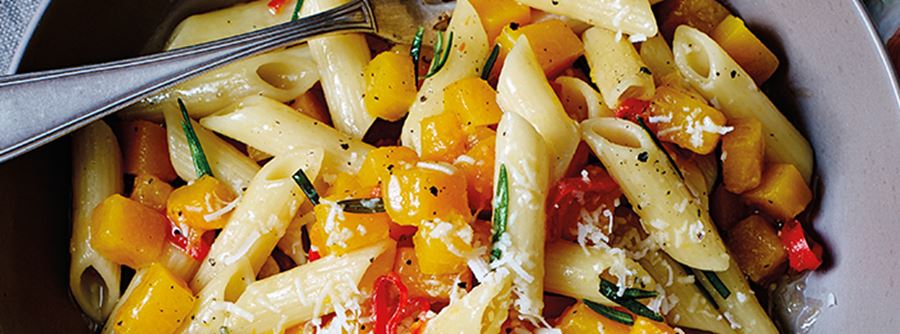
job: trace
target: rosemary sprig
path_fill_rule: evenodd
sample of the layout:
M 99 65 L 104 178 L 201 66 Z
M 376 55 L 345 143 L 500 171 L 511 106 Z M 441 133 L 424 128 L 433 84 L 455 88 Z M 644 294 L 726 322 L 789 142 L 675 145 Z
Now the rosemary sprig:
M 490 77 L 491 72 L 494 65 L 497 59 L 500 50 L 499 45 L 495 45 L 491 52 L 491 53 L 484 66 L 481 75 L 481 79 L 487 81 Z
M 429 70 L 426 75 L 426 78 L 429 78 L 437 73 L 442 69 L 449 57 L 450 52 L 452 48 L 453 38 L 453 33 L 451 30 L 448 40 L 444 42 L 444 36 L 442 32 L 438 32 L 438 39 L 435 45 L 435 56 L 432 60 Z
M 337 202 L 344 212 L 351 213 L 366 214 L 381 213 L 385 212 L 384 203 L 382 199 L 378 197 L 372 198 L 358 198 L 343 200 Z
M 703 270 L 701 271 L 713 287 L 723 299 L 727 299 L 731 293 L 727 286 L 723 283 L 715 272 Z
M 694 279 L 694 284 L 709 303 L 716 309 L 720 308 L 718 304 L 707 289 L 703 285 L 699 279 Z M 688 273 L 692 273 L 693 269 L 687 265 L 681 264 L 684 270 Z
M 623 294 L 622 298 L 633 299 L 640 299 L 653 298 L 658 296 L 658 293 L 655 291 L 645 290 L 633 288 L 626 288 Z M 607 284 L 611 286 L 615 286 L 617 290 L 619 288 L 613 283 L 605 279 L 601 279 L 603 284 Z
M 638 116 L 636 118 L 639 124 L 648 134 L 651 138 L 655 144 L 666 156 L 668 160 L 677 174 L 682 180 L 684 177 L 678 166 L 672 156 L 668 153 L 660 140 L 655 136 L 653 131 L 647 126 L 642 117 Z
M 314 186 L 305 173 L 302 169 L 298 169 L 293 175 L 292 177 L 295 182 L 301 189 L 313 205 L 319 205 L 320 203 L 319 196 Z
M 651 310 L 646 306 L 631 298 L 617 296 L 618 287 L 614 284 L 606 280 L 601 280 L 599 292 L 611 301 L 638 315 L 660 322 L 665 321 L 660 314 Z
M 213 174 L 201 144 L 192 124 L 185 105 L 181 98 L 177 99 L 183 117 L 182 128 L 184 132 L 191 152 L 192 158 L 198 178 L 206 175 L 213 176 Z
M 418 67 L 420 59 L 422 43 L 425 29 L 421 26 L 419 26 L 416 33 L 414 38 L 412 44 L 410 51 L 410 55 L 413 61 L 414 67 L 415 84 L 418 88 L 419 76 L 419 72 Z
M 611 320 L 630 326 L 634 324 L 634 318 L 629 314 L 609 307 L 601 304 L 595 303 L 586 299 L 582 300 L 590 309 L 599 314 Z
M 299 19 L 299 14 L 304 1 L 305 0 L 297 0 L 291 17 L 291 21 L 295 21 Z
M 492 242 L 497 243 L 500 239 L 501 235 L 505 232 L 507 227 L 509 199 L 508 179 L 507 170 L 505 164 L 501 164 L 500 167 L 497 183 L 497 188 L 495 198 L 493 217 L 493 231 Z M 491 259 L 496 260 L 500 258 L 500 251 L 498 248 L 494 247 L 491 253 Z

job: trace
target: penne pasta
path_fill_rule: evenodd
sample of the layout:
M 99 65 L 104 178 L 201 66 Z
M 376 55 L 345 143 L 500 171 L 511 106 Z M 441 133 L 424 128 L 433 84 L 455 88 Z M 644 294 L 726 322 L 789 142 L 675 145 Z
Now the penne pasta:
M 72 155 L 73 163 L 72 204 L 72 235 L 70 241 L 70 255 L 69 286 L 75 300 L 84 312 L 94 321 L 101 322 L 107 318 L 119 299 L 121 279 L 120 266 L 99 254 L 91 245 L 91 236 L 92 214 L 96 206 L 108 196 L 121 193 L 123 189 L 123 175 L 119 146 L 111 128 L 102 121 L 96 121 L 73 134 Z
M 165 109 L 179 111 L 177 99 L 182 99 L 186 105 L 190 106 L 189 112 L 192 118 L 201 118 L 249 96 L 265 96 L 283 102 L 290 101 L 303 94 L 319 81 L 319 73 L 308 47 L 303 45 L 251 57 L 208 72 L 155 94 L 128 108 L 121 115 L 127 118 L 162 120 Z
M 751 77 L 713 40 L 703 32 L 687 26 L 681 26 L 676 31 L 673 41 L 673 49 L 676 65 L 687 81 L 718 109 L 722 111 L 728 118 L 754 117 L 762 123 L 764 132 L 766 156 L 768 161 L 792 164 L 798 169 L 808 183 L 813 172 L 813 154 L 810 144 L 757 86 Z
M 255 281 L 256 275 L 248 259 L 244 258 L 230 265 L 222 265 L 226 268 L 221 270 L 213 280 L 197 293 L 197 301 L 191 313 L 177 333 L 191 334 L 200 333 L 220 333 L 220 327 L 224 325 L 226 319 L 233 314 L 241 311 L 233 306 L 238 297 L 242 295 L 249 285 Z
M 199 44 L 229 37 L 287 22 L 291 19 L 292 11 L 284 8 L 273 15 L 268 6 L 269 0 L 258 0 L 241 4 L 230 7 L 191 16 L 183 20 L 174 30 L 164 49 L 170 50 Z M 295 1 L 288 1 L 282 6 L 292 8 Z
M 260 169 L 257 163 L 217 136 L 191 119 L 194 129 L 202 146 L 211 168 L 215 176 L 230 186 L 234 192 L 240 194 L 249 185 L 250 181 Z M 189 146 L 182 125 L 183 119 L 179 112 L 174 110 L 168 110 L 164 112 L 166 123 L 170 159 L 178 176 L 185 181 L 192 181 L 198 178 Z
M 720 307 L 722 314 L 736 332 L 744 334 L 757 333 L 767 334 L 772 333 L 779 333 L 772 321 L 767 315 L 755 296 L 754 292 L 750 289 L 743 273 L 733 259 L 728 270 L 715 273 L 723 286 L 729 293 L 726 298 L 719 290 L 716 285 L 711 283 L 710 276 L 694 268 L 694 274 L 700 281 Z
M 263 97 L 250 97 L 237 104 L 200 120 L 205 127 L 273 155 L 277 156 L 296 149 L 322 149 L 325 153 L 322 174 L 327 178 L 341 172 L 355 173 L 359 169 L 367 154 L 373 147 L 338 131 L 277 101 Z
M 449 42 L 451 47 L 449 57 L 442 69 L 431 77 L 424 80 L 409 111 L 401 133 L 401 141 L 403 145 L 412 148 L 421 154 L 421 123 L 423 119 L 444 112 L 443 101 L 444 88 L 461 79 L 480 75 L 484 63 L 488 57 L 490 50 L 486 34 L 477 13 L 468 0 L 458 0 L 447 30 L 447 34 L 453 34 L 453 40 Z M 464 44 L 465 52 L 461 51 Z
M 307 254 L 303 248 L 303 227 L 315 221 L 315 214 L 310 210 L 295 217 L 289 225 L 284 235 L 278 242 L 277 247 L 284 253 L 293 260 L 295 264 L 300 265 L 307 263 Z M 305 211 L 301 206 L 301 212 Z
M 586 23 L 629 35 L 651 37 L 657 34 L 658 30 L 654 15 L 647 0 L 571 0 L 567 1 L 553 0 L 520 0 L 521 3 L 540 10 L 569 17 L 586 22 Z
M 652 74 L 643 62 L 632 44 L 627 40 L 621 38 L 613 31 L 602 28 L 594 27 L 584 32 L 582 36 L 585 48 L 585 56 L 590 66 L 592 79 L 598 87 L 606 105 L 612 108 L 618 107 L 619 103 L 630 98 L 649 100 L 654 96 L 655 88 Z
M 583 247 L 567 241 L 557 241 L 547 245 L 546 254 L 545 290 L 581 300 L 585 299 L 609 306 L 618 306 L 599 292 L 602 275 L 616 277 L 619 287 L 634 288 L 651 291 L 656 291 L 656 283 L 650 275 L 637 263 L 627 257 L 625 252 L 621 249 L 606 247 L 602 249 Z
M 352 33 L 313 38 L 308 41 L 314 60 L 318 63 L 322 86 L 331 116 L 335 128 L 355 139 L 361 140 L 376 118 L 366 110 L 363 98 L 366 91 L 366 84 L 365 79 L 361 74 L 371 59 L 370 51 L 364 35 Z M 302 14 L 307 16 L 339 6 L 347 2 L 346 0 L 306 0 L 303 5 Z
M 554 81 L 561 89 L 560 95 L 568 97 L 580 99 L 574 103 L 579 105 L 583 105 L 586 110 L 587 118 L 606 117 L 611 117 L 615 116 L 614 112 L 607 107 L 604 103 L 601 95 L 585 81 L 579 78 L 567 76 L 560 76 Z
M 491 264 L 495 267 L 504 267 L 512 273 L 513 279 L 514 306 L 521 315 L 531 320 L 541 319 L 543 305 L 544 275 L 545 211 L 545 202 L 548 191 L 551 166 L 547 158 L 548 152 L 545 142 L 529 123 L 515 112 L 505 112 L 498 126 L 496 145 L 496 158 L 494 179 L 498 181 L 501 167 L 507 169 L 509 199 L 506 232 L 501 235 L 495 247 L 501 251 L 500 259 Z
M 306 199 L 291 177 L 298 169 L 302 169 L 310 178 L 315 178 L 320 169 L 323 156 L 322 150 L 296 150 L 279 155 L 263 167 L 253 180 L 232 214 L 225 227 L 216 239 L 191 284 L 193 290 L 201 290 L 229 265 L 243 258 L 248 259 L 255 273 L 257 272 L 285 232 L 300 206 Z
M 729 259 L 725 247 L 710 219 L 708 210 L 702 207 L 702 202 L 691 194 L 664 152 L 654 142 L 646 131 L 636 124 L 623 120 L 611 118 L 599 118 L 582 122 L 582 136 L 620 187 L 638 215 L 644 228 L 664 251 L 680 263 L 705 270 L 722 271 L 729 267 Z
M 477 286 L 460 298 L 454 300 L 432 319 L 427 322 L 424 333 L 429 334 L 441 333 L 454 334 L 492 334 L 499 333 L 502 326 L 509 314 L 508 309 L 510 305 L 510 291 L 512 277 L 507 270 L 501 269 L 490 274 Z
M 393 260 L 396 249 L 395 243 L 389 239 L 373 245 L 357 250 L 342 256 L 329 256 L 306 264 L 254 283 L 247 287 L 235 304 L 235 308 L 247 313 L 241 315 L 235 314 L 227 319 L 226 325 L 233 333 L 261 333 L 268 332 L 281 333 L 287 328 L 307 322 L 313 325 L 321 325 L 320 317 L 348 305 L 354 317 L 358 318 L 361 312 L 359 308 L 364 287 L 372 285 L 366 278 L 381 276 L 390 270 L 390 266 L 385 266 L 381 263 L 384 259 Z
M 654 82 L 658 85 L 661 83 L 661 79 L 669 74 L 678 72 L 672 51 L 665 40 L 661 35 L 657 35 L 641 43 L 640 50 L 640 57 L 642 61 L 651 71 L 654 78 Z
M 580 141 L 578 135 L 578 124 L 567 115 L 562 104 L 545 77 L 542 69 L 526 37 L 519 38 L 514 47 L 507 56 L 497 84 L 498 88 L 497 101 L 499 105 L 504 112 L 517 114 L 529 122 L 534 129 L 542 136 L 551 159 L 551 180 L 558 180 L 565 172 Z

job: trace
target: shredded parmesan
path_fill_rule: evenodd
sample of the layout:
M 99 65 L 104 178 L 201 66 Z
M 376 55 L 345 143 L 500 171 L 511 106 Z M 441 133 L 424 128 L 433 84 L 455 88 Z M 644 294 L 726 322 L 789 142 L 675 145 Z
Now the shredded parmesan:
M 203 217 L 206 222 L 210 222 L 215 221 L 221 218 L 228 213 L 235 209 L 241 197 L 240 193 L 234 200 L 230 202 L 226 205 L 218 210 L 209 213 L 204 215 Z
M 455 159 L 454 164 L 460 163 L 464 163 L 472 165 L 476 164 L 476 160 L 470 156 L 464 154 L 459 156 Z
M 448 175 L 452 175 L 456 172 L 455 168 L 447 164 L 441 163 L 419 162 L 415 165 L 420 168 L 428 169 L 444 173 Z

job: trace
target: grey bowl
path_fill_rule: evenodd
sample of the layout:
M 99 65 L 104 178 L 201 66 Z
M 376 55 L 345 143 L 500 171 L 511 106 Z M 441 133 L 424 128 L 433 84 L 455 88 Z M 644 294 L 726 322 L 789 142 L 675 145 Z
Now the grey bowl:
M 824 308 L 812 333 L 883 332 L 890 328 L 900 328 L 900 265 L 900 220 L 900 98 L 896 80 L 862 6 L 856 0 L 774 1 L 746 0 L 729 3 L 782 59 L 782 66 L 765 88 L 777 105 L 798 123 L 815 147 L 820 197 L 814 211 L 815 234 L 823 241 L 829 253 L 825 269 L 810 276 L 809 295 L 824 302 L 831 293 L 838 304 Z M 70 195 L 70 166 L 67 139 L 62 139 L 0 166 L 0 333 L 90 332 L 78 309 L 70 299 L 67 286 Z M 189 14 L 235 2 L 190 0 L 172 1 L 137 0 L 129 1 L 63 1 L 29 0 L 44 15 L 28 43 L 12 44 L 21 56 L 20 72 L 90 63 L 137 55 L 160 45 L 162 39 L 178 20 Z M 0 2 L 0 14 L 6 15 L 10 5 Z M 25 26 L 23 36 L 31 36 L 32 27 Z

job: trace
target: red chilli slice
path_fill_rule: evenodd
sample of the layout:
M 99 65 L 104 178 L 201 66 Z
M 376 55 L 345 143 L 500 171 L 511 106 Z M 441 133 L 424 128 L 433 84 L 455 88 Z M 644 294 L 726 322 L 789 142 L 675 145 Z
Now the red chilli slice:
M 790 267 L 797 272 L 801 272 L 807 270 L 816 270 L 822 264 L 821 255 L 821 249 L 817 255 L 816 251 L 816 246 L 811 247 L 807 239 L 802 226 L 796 219 L 785 223 L 780 233 L 780 237 L 784 246 L 788 252 Z

